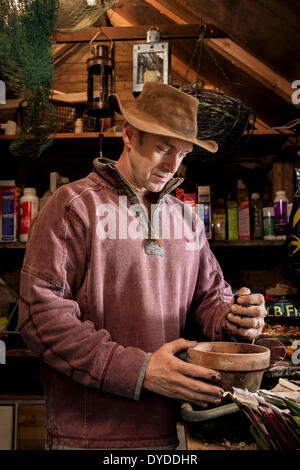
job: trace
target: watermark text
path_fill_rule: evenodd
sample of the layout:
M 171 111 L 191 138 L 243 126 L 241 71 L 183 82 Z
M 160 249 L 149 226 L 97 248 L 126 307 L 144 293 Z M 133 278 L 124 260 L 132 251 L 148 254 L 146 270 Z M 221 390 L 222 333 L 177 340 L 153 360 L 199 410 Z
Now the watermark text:
M 292 93 L 291 98 L 292 102 L 294 105 L 298 105 L 300 102 L 300 80 L 294 80 L 291 85 L 291 87 L 297 89 Z
M 4 81 L 2 80 L 0 80 L 0 104 L 6 104 L 6 86 Z
M 6 364 L 6 343 L 5 345 L 4 341 L 0 340 L 0 364 Z

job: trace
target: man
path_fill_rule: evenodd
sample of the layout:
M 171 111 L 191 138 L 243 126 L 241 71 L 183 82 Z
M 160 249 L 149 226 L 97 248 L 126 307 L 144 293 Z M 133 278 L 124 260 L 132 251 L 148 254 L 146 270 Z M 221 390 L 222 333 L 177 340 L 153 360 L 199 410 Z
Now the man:
M 41 359 L 47 416 L 47 449 L 78 448 L 94 449 L 133 448 L 176 448 L 177 442 L 175 409 L 179 399 L 190 401 L 202 407 L 220 403 L 223 391 L 217 384 L 220 376 L 217 372 L 182 361 L 177 355 L 197 343 L 183 338 L 187 315 L 195 319 L 200 333 L 212 340 L 222 339 L 225 330 L 251 340 L 261 332 L 266 312 L 262 295 L 254 295 L 246 288 L 239 290 L 239 305 L 233 304 L 232 293 L 205 238 L 202 221 L 187 206 L 169 194 L 183 181 L 172 178 L 182 160 L 195 143 L 212 152 L 218 150 L 215 142 L 196 140 L 198 100 L 172 87 L 158 83 L 146 83 L 141 95 L 127 108 L 114 95 L 115 105 L 125 118 L 123 133 L 124 149 L 117 163 L 103 163 L 96 158 L 94 170 L 87 177 L 58 189 L 32 224 L 21 275 L 21 293 L 19 327 L 25 342 Z M 254 305 L 243 308 L 243 302 Z

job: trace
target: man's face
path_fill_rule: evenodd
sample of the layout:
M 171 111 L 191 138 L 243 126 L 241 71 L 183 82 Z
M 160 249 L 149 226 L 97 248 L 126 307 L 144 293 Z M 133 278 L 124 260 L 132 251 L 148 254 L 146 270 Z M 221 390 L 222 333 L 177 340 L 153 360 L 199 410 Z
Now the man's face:
M 131 146 L 129 156 L 131 176 L 135 186 L 140 189 L 152 192 L 160 192 L 166 184 L 178 169 L 186 154 L 192 150 L 193 146 L 191 143 L 176 138 L 146 133 L 140 135 L 138 131 L 134 128 L 134 134 L 131 140 Z

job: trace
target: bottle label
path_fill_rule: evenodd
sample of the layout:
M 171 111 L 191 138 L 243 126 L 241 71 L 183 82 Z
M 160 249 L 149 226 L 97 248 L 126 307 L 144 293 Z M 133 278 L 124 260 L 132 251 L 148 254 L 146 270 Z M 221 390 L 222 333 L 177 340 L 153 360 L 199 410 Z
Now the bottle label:
M 222 213 L 215 213 L 213 214 L 214 232 L 214 238 L 217 240 L 225 240 L 226 238 L 226 216 L 225 211 L 222 215 Z
M 254 239 L 258 239 L 263 237 L 263 225 L 261 208 L 257 204 L 253 204 L 252 206 L 253 212 L 253 237 Z
M 17 233 L 16 227 L 17 221 L 17 203 L 16 192 L 15 187 L 0 186 L 0 241 L 15 241 Z
M 275 224 L 274 217 L 272 216 L 265 216 L 264 215 L 263 220 L 264 236 L 275 236 Z
M 275 215 L 275 231 L 276 235 L 284 235 L 286 234 L 286 230 L 288 219 L 287 201 L 279 200 L 274 203 Z
M 238 208 L 238 221 L 239 239 L 242 240 L 249 240 L 250 238 L 250 218 L 248 201 L 239 201 Z
M 38 214 L 39 203 L 37 202 L 21 202 L 20 207 L 20 221 L 19 234 L 21 235 L 28 234 L 30 225 L 35 216 Z

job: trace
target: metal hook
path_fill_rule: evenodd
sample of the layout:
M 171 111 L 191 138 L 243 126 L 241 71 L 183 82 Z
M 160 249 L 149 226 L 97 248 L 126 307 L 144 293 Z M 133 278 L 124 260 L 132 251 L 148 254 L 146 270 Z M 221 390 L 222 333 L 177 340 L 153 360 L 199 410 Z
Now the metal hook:
M 204 37 L 206 33 L 207 29 L 207 24 L 202 24 L 202 19 L 201 17 L 201 22 L 197 29 L 197 33 L 199 37 L 199 39 Z
M 92 45 L 95 40 L 99 35 L 100 34 L 106 37 L 110 43 L 110 48 L 112 51 L 113 45 L 113 40 L 108 37 L 103 31 L 101 25 L 99 25 L 99 31 L 97 31 L 97 32 L 91 40 L 90 43 L 90 50 L 92 53 Z

